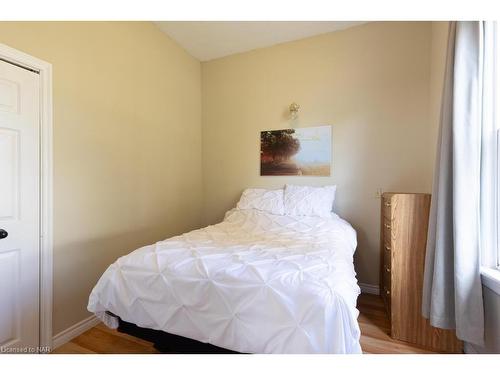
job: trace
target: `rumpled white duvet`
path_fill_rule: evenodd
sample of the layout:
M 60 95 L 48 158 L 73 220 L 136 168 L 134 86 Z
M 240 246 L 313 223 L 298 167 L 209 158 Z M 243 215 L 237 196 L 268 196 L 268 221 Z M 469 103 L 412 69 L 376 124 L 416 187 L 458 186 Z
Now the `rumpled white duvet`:
M 329 218 L 274 215 L 255 210 L 233 210 L 228 212 L 223 222 L 168 239 L 139 249 L 120 258 L 107 269 L 89 296 L 88 310 L 94 313 L 110 327 L 117 328 L 117 319 L 104 312 L 109 311 L 126 321 L 142 327 L 164 331 L 243 353 L 362 353 L 359 343 L 360 333 L 357 318 L 359 313 L 355 306 L 360 291 L 355 276 L 352 257 L 356 247 L 356 233 L 349 224 L 334 214 Z

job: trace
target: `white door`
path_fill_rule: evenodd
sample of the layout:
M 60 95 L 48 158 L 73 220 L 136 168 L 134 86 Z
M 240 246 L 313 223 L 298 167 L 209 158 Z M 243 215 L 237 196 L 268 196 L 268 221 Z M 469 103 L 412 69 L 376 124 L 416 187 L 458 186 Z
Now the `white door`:
M 0 352 L 22 352 L 30 348 L 36 348 L 39 344 L 39 160 L 39 74 L 0 60 Z

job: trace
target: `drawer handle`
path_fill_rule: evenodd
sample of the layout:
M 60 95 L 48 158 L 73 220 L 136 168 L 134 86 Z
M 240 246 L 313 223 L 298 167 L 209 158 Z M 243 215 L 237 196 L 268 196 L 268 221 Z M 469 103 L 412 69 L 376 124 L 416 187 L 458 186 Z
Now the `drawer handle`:
M 386 295 L 390 295 L 390 291 L 384 288 L 384 290 L 386 294 Z
M 385 246 L 385 250 L 387 251 L 391 251 L 391 247 L 387 246 Z
M 390 273 L 391 269 L 388 267 L 386 267 L 385 270 L 387 273 Z
M 391 227 L 392 226 L 388 224 L 384 224 L 385 228 L 390 229 Z
M 387 207 L 391 207 L 391 203 L 390 202 L 386 202 L 383 204 Z

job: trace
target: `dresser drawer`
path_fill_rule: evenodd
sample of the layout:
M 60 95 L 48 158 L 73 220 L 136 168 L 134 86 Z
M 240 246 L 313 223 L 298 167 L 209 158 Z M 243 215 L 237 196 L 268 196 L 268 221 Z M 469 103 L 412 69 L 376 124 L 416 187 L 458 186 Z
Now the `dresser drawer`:
M 385 217 L 381 220 L 383 220 L 382 226 L 382 230 L 384 243 L 391 243 L 392 233 L 392 220 L 388 218 Z
M 388 316 L 391 317 L 392 306 L 391 303 L 391 295 L 390 290 L 388 290 L 384 285 L 380 293 L 384 303 L 384 305 L 387 311 Z
M 390 196 L 388 197 L 383 197 L 382 200 L 382 207 L 383 217 L 388 219 L 391 220 L 393 216 L 392 201 L 391 197 Z
M 391 263 L 390 258 L 387 260 L 384 259 L 383 272 L 384 284 L 388 286 L 390 286 L 391 274 Z
M 381 287 L 380 293 L 384 303 L 387 313 L 390 318 L 391 314 L 391 289 L 392 279 L 391 274 L 392 260 L 392 256 L 390 244 L 390 235 L 388 241 L 383 243 L 383 247 L 382 251 L 383 253 L 382 262 L 381 269 L 382 267 L 380 278 L 381 276 Z
M 383 283 L 383 288 L 389 291 L 393 290 L 391 288 L 391 271 L 390 266 L 384 264 L 382 273 Z
M 391 297 L 391 290 L 385 286 L 383 286 L 382 295 L 386 300 L 390 301 Z
M 390 246 L 386 243 L 384 243 L 383 254 L 383 262 L 382 266 L 383 268 L 383 272 L 385 272 L 385 268 L 387 267 L 390 269 L 392 266 L 392 250 Z

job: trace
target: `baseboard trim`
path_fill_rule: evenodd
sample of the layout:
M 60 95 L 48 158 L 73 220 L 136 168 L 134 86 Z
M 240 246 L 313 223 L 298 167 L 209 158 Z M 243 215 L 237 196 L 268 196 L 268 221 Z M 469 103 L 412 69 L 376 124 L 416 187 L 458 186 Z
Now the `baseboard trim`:
M 52 350 L 70 341 L 81 334 L 97 325 L 100 321 L 97 316 L 93 315 L 81 321 L 59 333 L 53 337 Z
M 380 292 L 379 287 L 380 286 L 371 284 L 363 283 L 358 283 L 362 293 L 378 295 L 380 295 Z

